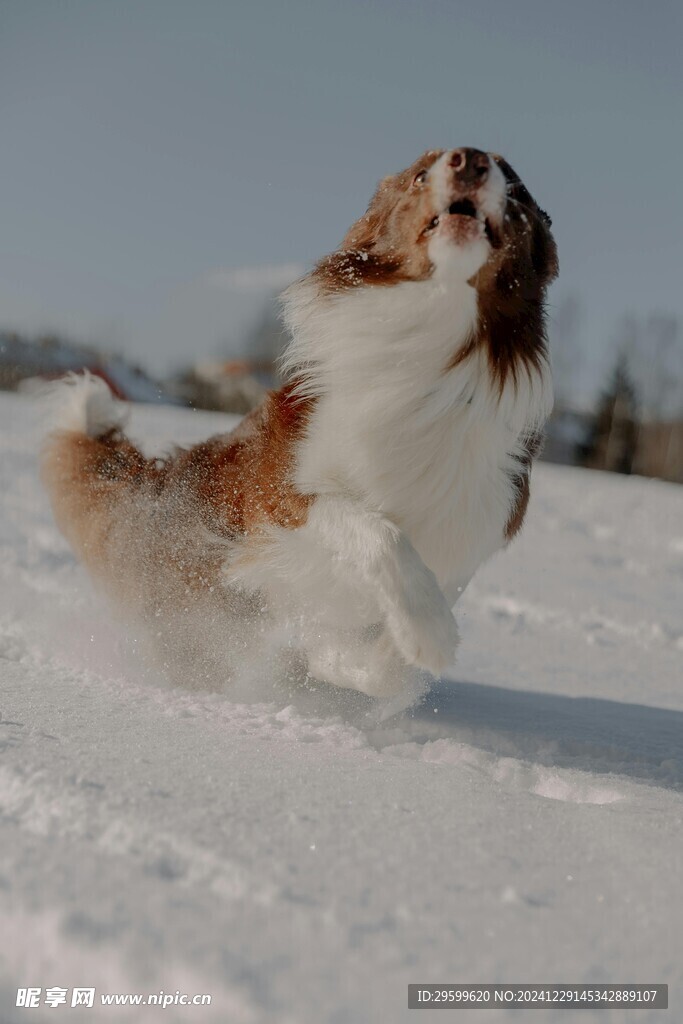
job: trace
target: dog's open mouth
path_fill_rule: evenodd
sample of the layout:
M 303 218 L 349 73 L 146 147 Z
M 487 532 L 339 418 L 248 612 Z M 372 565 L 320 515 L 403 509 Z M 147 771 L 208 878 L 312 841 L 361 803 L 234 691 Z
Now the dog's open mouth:
M 472 200 L 466 198 L 455 201 L 448 207 L 448 213 L 452 215 L 459 215 L 468 217 L 477 218 L 477 210 Z
M 474 202 L 468 198 L 462 198 L 451 203 L 448 209 L 448 214 L 471 218 L 479 221 L 483 223 L 485 234 L 490 244 L 495 247 L 498 243 L 498 237 L 491 224 L 488 218 L 484 218 L 483 216 L 477 209 Z

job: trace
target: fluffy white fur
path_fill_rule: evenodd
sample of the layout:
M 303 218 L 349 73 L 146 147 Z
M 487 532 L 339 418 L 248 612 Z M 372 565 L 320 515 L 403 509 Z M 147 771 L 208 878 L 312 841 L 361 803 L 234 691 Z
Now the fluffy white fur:
M 43 400 L 50 426 L 61 430 L 84 434 L 89 437 L 98 437 L 109 430 L 123 428 L 128 418 L 128 408 L 114 398 L 105 380 L 87 371 L 79 374 L 69 373 L 57 381 L 41 384 L 31 389 L 32 393 Z

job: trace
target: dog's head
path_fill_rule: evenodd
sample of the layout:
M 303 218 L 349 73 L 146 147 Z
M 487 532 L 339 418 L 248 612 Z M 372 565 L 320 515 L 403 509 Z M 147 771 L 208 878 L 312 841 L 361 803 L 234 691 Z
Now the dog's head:
M 503 295 L 508 293 L 510 280 L 516 276 L 525 287 L 542 289 L 557 275 L 557 256 L 548 215 L 540 209 L 509 164 L 499 156 L 474 149 L 429 150 L 407 169 L 382 180 L 365 213 L 348 231 L 339 250 L 319 262 L 318 274 L 330 290 L 339 290 L 367 285 L 389 286 L 406 280 L 421 281 L 439 273 L 465 274 L 480 291 L 498 286 Z M 484 267 L 487 272 L 475 278 Z
M 406 282 L 431 282 L 446 290 L 468 284 L 477 291 L 477 326 L 455 346 L 451 363 L 453 367 L 479 347 L 487 351 L 492 373 L 502 388 L 509 376 L 516 378 L 520 367 L 538 368 L 545 357 L 544 299 L 547 286 L 558 272 L 557 252 L 548 215 L 540 208 L 509 164 L 500 156 L 469 148 L 427 151 L 407 169 L 381 181 L 364 215 L 349 229 L 339 249 L 322 259 L 311 276 L 319 295 L 338 296 L 370 288 L 386 290 Z

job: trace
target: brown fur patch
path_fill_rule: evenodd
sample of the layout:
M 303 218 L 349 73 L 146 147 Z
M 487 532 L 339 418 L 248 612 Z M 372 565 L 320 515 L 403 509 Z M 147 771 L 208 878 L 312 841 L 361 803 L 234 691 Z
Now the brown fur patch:
M 245 533 L 252 533 L 269 524 L 290 528 L 301 526 L 306 520 L 311 497 L 296 490 L 291 478 L 294 466 L 295 446 L 304 432 L 313 400 L 299 398 L 294 393 L 294 384 L 270 394 L 264 404 L 247 416 L 233 434 L 214 438 L 178 454 L 162 467 L 159 488 L 188 487 L 199 500 L 207 526 L 221 535 L 233 537 Z
M 57 524 L 83 562 L 96 571 L 107 571 L 116 587 L 120 584 L 123 573 L 118 564 L 121 559 L 109 557 L 116 523 L 122 519 L 120 500 L 135 491 L 148 474 L 147 460 L 115 430 L 98 439 L 73 431 L 58 431 L 49 438 L 43 453 L 42 476 L 51 497 L 53 511 Z
M 198 527 L 203 524 L 214 538 L 230 538 L 257 533 L 270 524 L 292 529 L 304 524 L 312 497 L 298 492 L 292 481 L 296 445 L 304 431 L 313 400 L 294 397 L 292 385 L 270 394 L 262 406 L 243 420 L 232 434 L 218 436 L 187 450 L 179 449 L 166 460 L 148 459 L 116 430 L 97 438 L 65 431 L 52 435 L 44 451 L 43 476 L 50 493 L 57 523 L 80 557 L 93 571 L 106 573 L 123 590 L 130 566 L 121 563 L 121 551 L 134 558 L 155 560 L 158 575 L 168 565 L 189 589 L 201 588 L 217 573 L 225 555 L 206 542 L 199 562 L 190 552 Z M 148 547 L 136 553 L 135 544 L 146 535 Z M 139 516 L 146 520 L 146 528 L 136 525 Z M 130 535 L 128 545 L 120 538 Z
M 515 537 L 522 527 L 530 497 L 530 474 L 532 462 L 536 459 L 541 450 L 543 442 L 542 436 L 538 431 L 525 438 L 524 451 L 520 460 L 520 471 L 515 476 L 513 481 L 517 490 L 517 495 L 514 507 L 505 528 L 505 537 L 508 543 Z
M 479 289 L 482 332 L 486 334 L 491 367 L 502 386 L 510 375 L 514 380 L 521 369 L 536 370 L 547 356 L 545 297 L 548 284 L 558 275 L 557 249 L 550 230 L 551 220 L 540 208 L 509 164 L 501 158 L 496 158 L 508 184 L 505 241 L 503 248 L 482 270 L 482 281 Z
M 486 352 L 492 376 L 502 390 L 508 380 L 517 381 L 520 374 L 539 370 L 547 355 L 545 296 L 547 287 L 557 274 L 557 251 L 550 229 L 550 220 L 535 202 L 510 165 L 500 157 L 495 157 L 508 182 L 508 200 L 500 243 L 492 249 L 489 259 L 472 281 L 478 292 L 479 321 L 477 333 L 454 357 L 446 369 L 452 369 L 469 358 L 478 347 Z

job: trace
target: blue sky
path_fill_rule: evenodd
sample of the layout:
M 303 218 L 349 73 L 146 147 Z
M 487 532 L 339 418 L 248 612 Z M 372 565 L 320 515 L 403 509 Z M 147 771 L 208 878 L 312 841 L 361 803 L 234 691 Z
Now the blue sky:
M 231 342 L 238 325 L 253 313 L 260 277 L 231 270 L 262 267 L 265 286 L 334 248 L 350 223 L 362 212 L 378 178 L 408 164 L 425 148 L 471 145 L 504 153 L 552 216 L 560 250 L 561 276 L 551 295 L 554 307 L 573 290 L 581 294 L 587 369 L 602 360 L 621 313 L 662 310 L 683 315 L 683 205 L 678 182 L 683 162 L 682 4 L 666 0 L 516 1 L 451 2 L 243 0 L 0 0 L 0 98 L 2 230 L 0 234 L 0 324 L 31 330 L 54 327 L 115 345 L 159 372 Z

